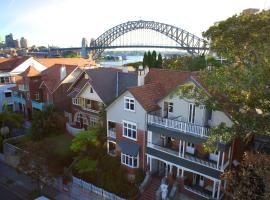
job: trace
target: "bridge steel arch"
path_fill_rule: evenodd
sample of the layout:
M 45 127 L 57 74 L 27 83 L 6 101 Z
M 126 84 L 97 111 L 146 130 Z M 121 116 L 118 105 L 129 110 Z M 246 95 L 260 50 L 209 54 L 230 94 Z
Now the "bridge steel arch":
M 177 42 L 180 46 L 176 48 L 186 50 L 192 54 L 197 54 L 201 55 L 205 53 L 209 50 L 207 41 L 200 38 L 180 28 L 170 25 L 153 21 L 148 21 L 140 20 L 138 21 L 130 21 L 118 25 L 113 27 L 105 32 L 101 35 L 94 41 L 90 45 L 89 49 L 93 49 L 94 53 L 93 57 L 94 59 L 101 55 L 102 52 L 108 47 L 118 38 L 128 32 L 139 29 L 148 29 L 153 30 L 160 33 Z

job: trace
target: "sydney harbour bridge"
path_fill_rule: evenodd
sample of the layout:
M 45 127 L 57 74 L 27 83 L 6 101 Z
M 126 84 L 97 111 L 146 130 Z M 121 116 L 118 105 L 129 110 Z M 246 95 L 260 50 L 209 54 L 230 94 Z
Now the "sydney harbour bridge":
M 126 48 L 160 48 L 171 49 L 184 50 L 191 54 L 195 54 L 200 55 L 207 53 L 209 49 L 209 45 L 207 41 L 198 37 L 191 33 L 187 31 L 177 27 L 163 23 L 152 21 L 148 21 L 141 20 L 137 21 L 129 21 L 125 23 L 120 24 L 111 28 L 102 34 L 96 39 L 91 41 L 89 47 L 87 46 L 66 48 L 51 48 L 50 51 L 58 51 L 62 52 L 67 51 L 81 51 L 82 55 L 86 55 L 90 52 L 95 60 L 97 58 L 107 49 Z

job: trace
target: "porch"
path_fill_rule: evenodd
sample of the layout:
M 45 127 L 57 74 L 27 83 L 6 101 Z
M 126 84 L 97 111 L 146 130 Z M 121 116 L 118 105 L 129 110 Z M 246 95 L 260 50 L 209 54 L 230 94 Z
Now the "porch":
M 149 167 L 151 174 L 155 174 L 166 179 L 167 181 L 168 188 L 172 189 L 172 187 L 177 183 L 177 189 L 182 193 L 186 194 L 191 193 L 198 197 L 195 199 L 202 199 L 200 198 L 209 199 L 215 199 L 219 200 L 223 197 L 226 186 L 226 182 L 222 180 L 216 179 L 212 177 L 207 176 L 207 175 L 196 172 L 191 169 L 184 168 L 180 166 L 177 166 L 173 164 L 157 158 L 147 155 L 147 163 Z

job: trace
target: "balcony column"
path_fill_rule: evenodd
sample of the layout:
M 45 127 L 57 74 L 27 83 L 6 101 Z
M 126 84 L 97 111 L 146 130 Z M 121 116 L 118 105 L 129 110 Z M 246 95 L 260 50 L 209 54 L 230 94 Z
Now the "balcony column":
M 182 144 L 182 140 L 180 140 L 179 143 L 179 157 L 181 157 L 181 152 Z
M 223 171 L 224 167 L 224 162 L 225 156 L 225 152 L 223 152 L 222 155 L 222 161 L 221 168 Z
M 216 180 L 214 180 L 212 194 L 212 198 L 214 199 L 215 198 L 216 184 Z
M 185 149 L 185 141 L 183 141 L 183 146 L 182 157 L 184 157 Z
M 218 186 L 217 199 L 219 199 L 220 195 L 220 193 L 221 181 L 219 179 Z
M 219 168 L 220 160 L 221 153 L 222 152 L 218 151 L 218 157 L 217 164 L 217 168 Z
M 107 154 L 109 154 L 109 141 L 107 139 Z
M 168 165 L 169 164 L 165 163 L 165 177 L 169 176 L 168 175 Z
M 185 169 L 181 168 L 181 177 L 184 177 L 184 170 Z
M 177 167 L 177 177 L 179 177 L 180 173 L 179 171 L 180 169 L 181 168 Z

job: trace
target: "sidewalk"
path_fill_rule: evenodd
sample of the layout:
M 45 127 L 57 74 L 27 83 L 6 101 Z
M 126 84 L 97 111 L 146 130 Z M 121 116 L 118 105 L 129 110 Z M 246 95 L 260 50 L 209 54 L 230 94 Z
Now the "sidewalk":
M 36 188 L 36 184 L 34 184 L 30 178 L 24 174 L 19 172 L 15 169 L 14 168 L 9 166 L 2 161 L 0 159 L 0 184 L 4 185 L 7 188 L 11 191 L 19 196 L 23 199 L 27 200 L 29 199 L 28 194 Z M 102 200 L 102 198 L 98 195 L 84 191 L 80 188 L 75 186 L 74 187 L 70 187 L 68 192 L 62 191 L 60 191 L 51 186 L 51 187 L 46 186 L 43 190 L 44 193 L 50 197 L 57 200 L 93 200 Z M 60 189 L 60 180 L 58 180 L 56 184 Z

